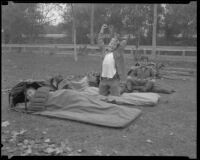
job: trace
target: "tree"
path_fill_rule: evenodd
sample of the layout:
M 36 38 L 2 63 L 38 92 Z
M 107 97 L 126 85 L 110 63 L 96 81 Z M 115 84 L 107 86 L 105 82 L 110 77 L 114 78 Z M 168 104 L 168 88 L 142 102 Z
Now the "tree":
M 24 34 L 28 36 L 30 41 L 31 42 L 32 42 L 36 39 L 38 35 L 44 32 L 43 27 L 44 27 L 44 23 L 42 22 L 43 18 L 43 17 L 40 11 L 38 9 L 37 11 L 38 5 L 39 4 L 32 4 L 30 3 L 25 11 L 25 18 L 27 23 L 26 25 L 26 29 Z
M 89 4 L 74 4 L 74 10 L 76 22 L 77 38 L 77 43 L 84 43 L 88 44 L 90 41 L 90 36 L 87 35 L 90 35 L 91 19 L 91 5 Z M 98 33 L 103 22 L 104 23 L 105 23 L 106 7 L 108 5 L 102 4 L 93 4 L 95 9 L 93 14 L 94 14 L 95 19 L 94 20 L 93 30 L 94 34 L 94 38 L 96 41 L 97 35 Z M 72 33 L 72 13 L 71 8 L 69 4 L 67 4 L 68 7 L 69 8 L 64 11 L 62 16 L 64 20 L 63 23 L 63 30 L 65 30 L 69 32 L 67 33 Z
M 60 7 L 60 5 L 56 3 L 52 4 L 54 3 L 38 3 L 37 6 L 37 11 L 39 11 L 42 15 L 42 16 L 39 20 L 41 24 L 48 24 L 53 23 L 56 19 L 57 18 L 55 14 L 55 12 L 52 12 L 53 10 L 57 12 L 59 11 Z
M 163 27 L 162 27 L 165 33 L 166 40 L 168 41 L 172 41 L 172 42 L 178 38 L 175 38 L 179 35 L 182 35 L 182 39 L 189 39 L 194 35 L 196 34 L 196 21 L 197 15 L 196 13 L 197 9 L 196 2 L 192 2 L 188 4 L 167 4 L 166 7 L 165 19 Z
M 135 34 L 137 41 L 137 43 L 135 44 L 139 45 L 141 38 L 145 36 L 146 33 L 148 37 L 152 35 L 150 34 L 152 29 L 153 17 L 153 8 L 152 4 L 135 4 L 131 6 L 127 6 L 124 10 L 124 15 L 126 18 L 124 19 L 126 19 L 124 23 L 126 24 L 127 29 L 131 32 Z
M 132 5 L 127 5 L 123 8 L 122 12 L 123 18 L 123 22 L 126 30 L 128 30 L 128 32 L 134 35 L 135 35 L 136 39 L 135 42 L 136 50 L 134 54 L 133 55 L 134 60 L 137 61 L 137 58 L 139 55 L 138 49 L 141 42 L 141 37 L 145 35 L 145 31 L 147 31 L 147 34 L 149 30 L 149 26 L 152 25 L 152 5 L 146 4 L 136 4 Z
M 107 14 L 107 21 L 109 22 L 106 22 L 110 25 L 113 25 L 114 26 L 114 30 L 119 33 L 123 30 L 123 17 L 122 13 L 123 7 L 125 5 L 121 4 L 110 4 L 112 5 L 108 5 L 107 11 L 106 16 Z
M 113 25 L 116 32 L 128 33 L 134 35 L 136 38 L 127 42 L 130 44 L 134 44 L 138 47 L 140 44 L 147 45 L 152 45 L 153 15 L 153 4 L 93 4 L 95 9 L 94 10 L 94 22 L 93 29 L 95 40 L 97 39 L 97 36 L 100 29 L 101 25 L 105 23 L 109 25 Z M 176 37 L 181 33 L 183 36 L 183 38 L 178 38 L 181 40 L 185 39 L 190 38 L 196 34 L 196 3 L 192 3 L 188 4 L 157 4 L 157 35 L 163 35 L 163 37 L 158 36 L 158 40 L 159 44 L 165 45 L 169 42 L 172 44 L 177 41 Z M 90 43 L 90 39 L 91 27 L 91 17 L 92 12 L 91 8 L 91 4 L 75 4 L 74 11 L 76 15 L 77 37 L 77 43 Z M 63 14 L 63 20 L 64 18 L 63 26 L 63 30 L 67 31 L 72 34 L 72 15 L 71 10 L 68 3 L 65 5 L 69 7 L 67 8 Z
M 2 7 L 2 27 L 4 31 L 5 38 L 5 40 L 6 38 L 8 43 L 16 40 L 20 40 L 23 32 L 25 32 L 25 28 L 24 28 L 23 24 L 26 24 L 26 20 L 23 17 L 23 11 L 25 11 L 25 9 L 24 5 L 18 6 L 20 5 L 16 6 L 15 4 L 11 3 L 7 4 L 9 5 L 3 6 Z
M 22 36 L 24 35 L 28 36 L 32 38 L 37 36 L 37 35 L 43 31 L 42 28 L 43 28 L 39 20 L 43 18 L 42 17 L 41 12 L 37 11 L 37 4 L 35 3 L 12 3 L 12 2 L 7 5 L 2 7 L 2 25 L 5 35 L 7 35 L 9 38 L 8 42 L 15 43 L 23 42 L 22 41 Z

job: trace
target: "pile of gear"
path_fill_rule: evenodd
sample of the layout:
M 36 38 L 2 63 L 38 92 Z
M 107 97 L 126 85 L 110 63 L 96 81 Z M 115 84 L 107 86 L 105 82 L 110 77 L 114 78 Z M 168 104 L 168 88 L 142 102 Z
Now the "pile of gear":
M 100 74 L 96 72 L 90 72 L 83 76 L 68 76 L 68 77 L 64 79 L 65 78 L 61 75 L 57 75 L 50 78 L 46 80 L 34 80 L 30 79 L 22 81 L 17 84 L 11 89 L 9 90 L 8 95 L 9 104 L 10 108 L 14 108 L 18 103 L 25 103 L 25 110 L 27 107 L 27 102 L 29 101 L 29 97 L 33 94 L 35 94 L 35 91 L 39 89 L 40 88 L 45 88 L 49 91 L 55 91 L 59 89 L 72 89 L 76 88 L 76 86 L 85 84 L 86 85 L 92 86 L 94 87 L 98 87 L 100 82 Z M 84 81 L 83 77 L 87 77 L 87 84 L 85 83 L 75 81 L 75 79 L 83 79 Z M 42 95 L 40 96 L 39 94 L 39 99 L 43 96 Z M 41 93 L 44 92 L 46 91 L 41 91 Z

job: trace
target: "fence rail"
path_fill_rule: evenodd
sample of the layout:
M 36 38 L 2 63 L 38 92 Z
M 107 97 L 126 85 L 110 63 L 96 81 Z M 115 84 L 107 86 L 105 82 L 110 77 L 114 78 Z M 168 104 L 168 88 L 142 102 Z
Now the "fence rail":
M 196 53 L 197 55 L 197 49 L 196 47 L 192 47 L 172 46 L 157 46 L 156 49 L 156 57 L 159 59 L 179 61 L 185 61 L 196 62 L 197 58 Z M 19 51 L 27 51 L 31 48 L 38 49 L 41 51 L 45 52 L 49 51 L 60 52 L 61 49 L 62 51 L 62 52 L 66 53 L 66 50 L 73 50 L 74 46 L 73 44 L 41 44 L 43 45 L 37 44 L 2 44 L 2 47 L 3 51 L 12 51 L 12 49 L 17 48 L 21 50 Z M 149 56 L 147 57 L 152 58 L 152 53 L 151 55 L 152 47 L 153 46 L 139 46 L 138 50 L 144 55 Z M 98 45 L 89 45 L 77 44 L 77 48 L 84 47 L 91 50 L 97 50 L 99 49 Z M 127 45 L 125 49 L 127 53 L 131 53 L 133 54 L 136 49 L 135 46 L 131 45 Z M 179 55 L 175 54 L 175 52 L 178 53 L 179 51 Z M 66 49 L 64 52 L 63 49 Z
M 23 47 L 21 48 L 26 47 L 34 47 L 38 48 L 42 47 L 53 48 L 55 47 L 60 48 L 72 48 L 74 47 L 73 44 L 41 44 L 43 45 L 35 44 L 2 44 L 2 47 Z M 156 49 L 159 50 L 163 50 L 178 51 L 182 50 L 189 51 L 195 51 L 198 49 L 195 47 L 190 47 L 174 46 L 157 46 Z M 97 49 L 99 48 L 98 45 L 91 45 L 77 44 L 77 48 L 78 47 L 88 46 L 86 47 L 92 49 Z M 152 50 L 152 46 L 146 46 L 142 45 L 137 49 L 141 49 Z M 136 49 L 134 45 L 127 45 L 125 49 L 129 50 L 131 49 L 135 50 Z

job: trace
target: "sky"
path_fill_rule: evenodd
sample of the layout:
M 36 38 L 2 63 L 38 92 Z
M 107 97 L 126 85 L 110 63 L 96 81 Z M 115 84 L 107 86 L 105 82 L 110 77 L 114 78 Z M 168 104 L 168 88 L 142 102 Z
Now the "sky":
M 63 20 L 61 16 L 60 16 L 55 10 L 54 15 L 56 18 L 56 20 L 54 22 L 53 20 L 51 24 L 54 25 L 56 25 L 62 22 Z
M 51 23 L 52 25 L 56 25 L 62 22 L 63 20 L 62 16 L 61 15 L 63 12 L 64 11 L 68 8 L 65 7 L 66 4 L 60 3 L 59 4 L 61 8 L 55 7 L 55 4 L 49 3 L 50 4 L 45 3 L 41 3 L 39 4 L 41 11 L 42 9 L 43 13 L 47 18 L 47 19 L 52 20 Z

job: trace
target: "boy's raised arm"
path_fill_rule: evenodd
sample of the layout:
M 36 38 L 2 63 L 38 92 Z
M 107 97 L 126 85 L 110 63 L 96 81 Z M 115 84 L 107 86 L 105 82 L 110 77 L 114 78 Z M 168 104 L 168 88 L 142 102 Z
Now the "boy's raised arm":
M 101 52 L 104 46 L 104 40 L 103 42 L 104 36 L 104 29 L 108 26 L 105 24 L 103 25 L 102 25 L 101 29 L 98 35 L 98 39 L 97 40 L 99 48 L 100 46 Z

